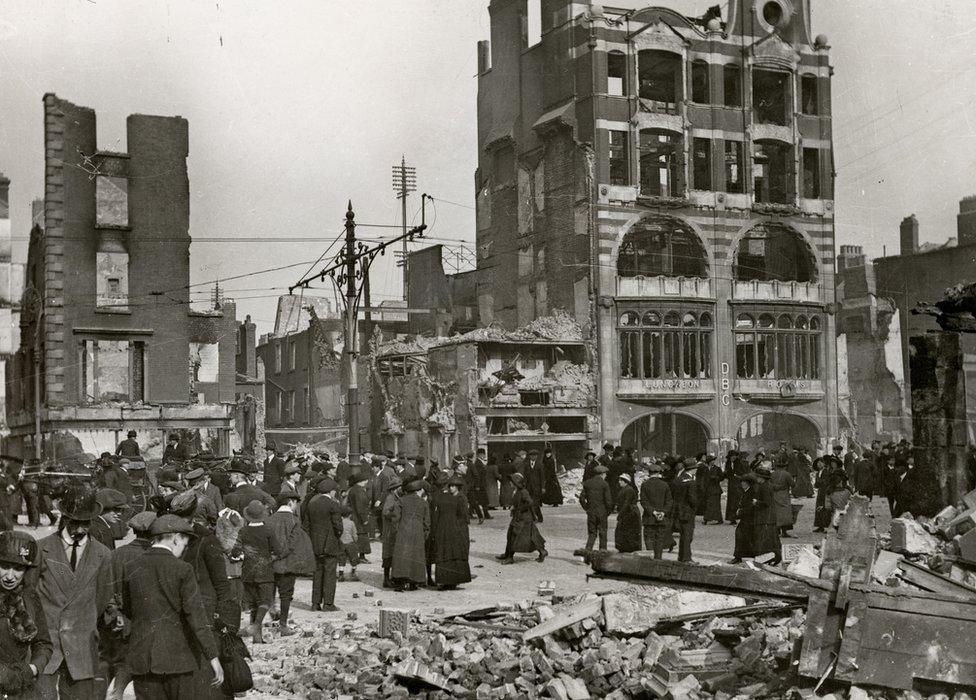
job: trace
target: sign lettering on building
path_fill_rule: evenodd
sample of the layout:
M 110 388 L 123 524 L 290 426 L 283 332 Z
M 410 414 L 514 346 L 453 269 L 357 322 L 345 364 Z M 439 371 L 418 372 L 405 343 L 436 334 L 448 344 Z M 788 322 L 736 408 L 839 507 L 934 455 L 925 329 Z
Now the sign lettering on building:
M 658 391 L 700 390 L 702 389 L 702 384 L 701 380 L 693 379 L 667 379 L 663 380 L 644 380 L 644 387 L 649 390 Z
M 721 362 L 721 399 L 724 406 L 730 406 L 730 389 L 731 383 L 729 375 L 730 373 L 730 366 L 728 362 Z

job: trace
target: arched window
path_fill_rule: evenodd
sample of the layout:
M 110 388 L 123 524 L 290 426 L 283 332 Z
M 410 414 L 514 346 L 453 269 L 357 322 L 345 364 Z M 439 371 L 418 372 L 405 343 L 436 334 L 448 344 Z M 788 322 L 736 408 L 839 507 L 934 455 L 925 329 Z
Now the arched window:
M 784 226 L 773 224 L 761 224 L 744 235 L 739 242 L 736 252 L 734 273 L 736 280 L 743 281 L 757 280 L 764 281 L 777 280 L 781 281 L 814 282 L 817 278 L 817 267 L 814 255 L 800 234 Z
M 818 317 L 807 317 L 803 315 L 781 314 L 774 320 L 773 315 L 763 314 L 759 316 L 758 328 L 737 322 L 734 334 L 736 349 L 736 376 L 741 379 L 819 379 L 821 375 L 820 362 L 821 325 Z M 740 313 L 739 319 L 752 317 Z
M 711 342 L 713 321 L 711 314 L 688 311 L 666 310 L 662 312 L 656 310 L 639 313 L 635 311 L 625 311 L 619 315 L 620 357 L 621 377 L 638 379 L 675 379 L 708 378 L 712 376 L 712 355 Z M 640 317 L 639 328 L 632 322 Z
M 662 217 L 642 221 L 627 233 L 621 245 L 618 256 L 618 273 L 621 277 L 652 276 L 693 277 L 706 278 L 708 274 L 708 264 L 704 248 L 696 234 L 673 219 Z
M 684 190 L 683 175 L 684 150 L 682 136 L 674 132 L 656 129 L 645 129 L 640 132 L 640 191 L 643 196 L 679 197 Z

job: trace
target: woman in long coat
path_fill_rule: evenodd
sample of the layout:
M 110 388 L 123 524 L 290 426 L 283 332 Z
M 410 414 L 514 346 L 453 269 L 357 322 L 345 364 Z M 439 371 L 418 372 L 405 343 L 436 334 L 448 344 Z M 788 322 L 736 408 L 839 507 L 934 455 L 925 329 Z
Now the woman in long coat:
M 514 497 L 515 489 L 510 477 L 517 472 L 517 467 L 510 454 L 506 454 L 499 468 L 499 503 L 502 508 L 510 508 Z
M 722 490 L 722 482 L 724 478 L 723 468 L 718 464 L 713 455 L 708 455 L 705 464 L 699 467 L 699 471 L 705 473 L 704 482 L 704 504 L 703 521 L 706 525 L 710 520 L 720 524 L 723 523 L 721 502 Z
M 623 553 L 638 551 L 642 549 L 642 522 L 641 515 L 638 505 L 638 494 L 633 481 L 633 477 L 628 473 L 619 475 L 618 506 L 618 512 L 614 534 L 614 541 L 617 551 Z
M 755 517 L 755 491 L 758 480 L 755 474 L 750 472 L 739 477 L 733 477 L 737 483 L 737 492 L 739 493 L 737 510 L 734 515 L 737 522 L 735 530 L 734 549 L 732 563 L 741 563 L 743 558 L 750 558 L 754 556 Z M 730 493 L 733 488 L 730 482 Z
M 469 560 L 470 543 L 468 525 L 468 503 L 461 492 L 462 480 L 458 477 L 453 477 L 447 483 L 447 490 L 438 491 L 433 497 L 434 503 L 431 527 L 434 544 L 435 581 L 439 590 L 455 589 L 458 585 L 472 581 Z
M 350 487 L 347 494 L 347 501 L 352 513 L 351 517 L 356 526 L 357 532 L 357 542 L 360 562 L 366 562 L 365 555 L 371 552 L 369 531 L 370 509 L 369 497 L 366 488 L 368 478 L 366 474 L 357 470 L 351 473 L 349 477 Z
M 38 544 L 25 532 L 3 531 L 0 535 L 0 566 L 5 570 L 0 580 L 0 607 L 4 612 L 6 623 L 0 622 L 0 665 L 6 670 L 0 677 L 0 698 L 40 698 L 35 687 L 35 674 L 42 672 L 51 657 L 53 649 L 44 612 L 36 590 L 36 577 L 32 575 L 38 559 Z
M 381 556 L 384 575 L 383 588 L 393 588 L 391 573 L 395 545 L 397 536 L 396 524 L 394 520 L 394 511 L 399 509 L 401 481 L 399 477 L 393 477 L 388 484 L 382 507 L 382 545 Z
M 414 479 L 403 486 L 404 493 L 397 504 L 392 510 L 392 517 L 396 531 L 396 537 L 394 545 L 391 576 L 398 586 L 405 585 L 408 590 L 416 590 L 417 585 L 426 583 L 426 558 L 425 543 L 430 529 L 429 506 L 419 493 L 423 486 L 422 480 Z
M 514 553 L 539 551 L 537 561 L 543 562 L 548 555 L 545 545 L 545 541 L 536 525 L 537 509 L 525 484 L 525 477 L 520 473 L 516 472 L 510 478 L 515 490 L 511 511 L 511 520 L 508 528 L 505 553 L 496 557 L 504 564 L 514 564 Z
M 836 473 L 837 469 L 831 460 L 826 460 L 821 457 L 814 462 L 814 468 L 819 464 L 821 468 L 816 478 L 816 494 L 814 526 L 814 532 L 824 532 L 831 524 L 831 514 L 826 502 L 829 495 L 834 489 L 836 482 Z
M 555 456 L 550 448 L 546 448 L 541 461 L 543 476 L 543 486 L 542 503 L 546 505 L 555 506 L 563 505 L 563 497 L 558 479 L 558 468 Z
M 751 492 L 752 498 L 754 526 L 753 531 L 752 553 L 755 558 L 766 553 L 773 553 L 774 557 L 769 563 L 774 566 L 780 564 L 782 551 L 779 535 L 777 509 L 770 481 L 772 470 L 768 462 L 763 462 L 755 471 L 756 485 Z
M 488 458 L 486 469 L 486 490 L 489 511 L 500 507 L 499 480 L 500 475 L 497 462 L 494 456 Z
M 789 532 L 792 528 L 793 524 L 791 497 L 792 488 L 795 482 L 794 477 L 789 473 L 785 462 L 778 462 L 769 480 L 769 486 L 772 492 L 776 515 L 776 524 L 780 531 L 781 536 L 789 537 Z

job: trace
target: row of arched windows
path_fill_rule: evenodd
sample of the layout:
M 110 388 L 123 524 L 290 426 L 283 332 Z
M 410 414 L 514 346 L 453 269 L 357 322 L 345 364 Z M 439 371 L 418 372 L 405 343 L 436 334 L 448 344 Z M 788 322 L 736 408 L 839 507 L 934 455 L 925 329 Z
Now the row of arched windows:
M 706 379 L 712 377 L 712 348 L 713 316 L 707 312 L 668 310 L 625 310 L 618 317 L 618 329 L 620 346 L 620 377 L 634 379 Z M 819 379 L 821 375 L 821 320 L 817 315 L 791 314 L 743 314 L 736 316 L 734 331 L 736 376 L 741 379 Z

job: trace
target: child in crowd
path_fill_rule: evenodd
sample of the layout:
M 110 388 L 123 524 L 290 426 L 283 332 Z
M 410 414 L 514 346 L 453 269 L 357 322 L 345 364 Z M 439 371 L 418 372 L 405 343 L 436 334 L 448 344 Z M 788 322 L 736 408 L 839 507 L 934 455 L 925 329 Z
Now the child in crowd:
M 356 566 L 360 559 L 357 527 L 352 518 L 352 509 L 347 505 L 343 505 L 340 511 L 342 518 L 343 531 L 340 540 L 342 551 L 339 558 L 340 569 L 337 580 L 354 582 L 359 581 L 356 571 Z M 345 578 L 343 569 L 348 561 L 351 567 L 350 577 Z

